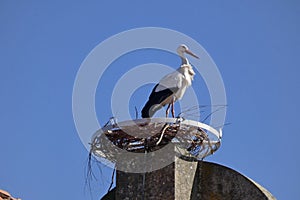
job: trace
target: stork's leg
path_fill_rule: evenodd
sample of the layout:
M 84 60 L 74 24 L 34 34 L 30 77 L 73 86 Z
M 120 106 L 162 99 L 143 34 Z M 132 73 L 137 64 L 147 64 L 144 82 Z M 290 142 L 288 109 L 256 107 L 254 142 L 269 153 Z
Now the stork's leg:
M 168 118 L 170 107 L 171 104 L 168 104 L 168 106 L 166 110 L 166 118 Z
M 174 105 L 174 99 L 172 102 L 172 117 L 175 118 L 175 114 Z

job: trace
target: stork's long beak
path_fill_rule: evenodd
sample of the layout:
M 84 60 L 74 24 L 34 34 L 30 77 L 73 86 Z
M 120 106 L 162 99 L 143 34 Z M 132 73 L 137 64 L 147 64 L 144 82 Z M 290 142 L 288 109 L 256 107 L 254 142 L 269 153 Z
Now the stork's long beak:
M 191 51 L 187 49 L 188 50 L 185 50 L 186 53 L 198 59 L 200 58 Z

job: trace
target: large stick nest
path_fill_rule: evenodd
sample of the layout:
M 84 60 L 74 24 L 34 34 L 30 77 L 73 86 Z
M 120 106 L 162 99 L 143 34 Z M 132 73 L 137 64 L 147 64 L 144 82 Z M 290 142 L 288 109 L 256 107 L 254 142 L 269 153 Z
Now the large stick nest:
M 200 160 L 216 151 L 220 145 L 220 139 L 206 130 L 193 124 L 178 119 L 171 122 L 159 121 L 152 122 L 138 121 L 131 121 L 135 123 L 128 123 L 118 124 L 112 123 L 102 128 L 103 129 L 95 134 L 91 146 L 91 150 L 96 156 L 108 159 L 111 161 L 115 162 L 115 158 L 114 154 L 119 153 L 123 150 L 136 153 L 153 152 L 162 148 L 168 144 L 172 143 L 176 145 L 177 151 L 182 156 L 189 157 L 193 157 Z

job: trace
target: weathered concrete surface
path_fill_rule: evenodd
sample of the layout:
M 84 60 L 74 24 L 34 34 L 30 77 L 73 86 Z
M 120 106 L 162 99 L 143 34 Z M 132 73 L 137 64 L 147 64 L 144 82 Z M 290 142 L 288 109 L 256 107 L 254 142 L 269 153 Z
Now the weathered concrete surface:
M 266 189 L 251 179 L 247 177 L 249 180 L 253 182 L 256 186 L 257 187 L 262 191 L 269 200 L 276 200 L 276 198 Z
M 177 158 L 175 162 L 159 170 L 143 174 L 139 173 L 129 173 L 117 171 L 117 177 L 115 195 L 114 194 L 116 200 L 133 199 L 157 200 L 164 199 L 169 200 L 173 199 L 180 200 L 190 199 L 195 200 L 263 200 L 274 200 L 275 198 L 265 189 L 250 179 L 235 171 L 227 167 L 218 164 L 207 162 L 191 162 L 180 159 Z M 113 199 L 112 195 L 108 194 L 102 199 Z M 105 198 L 109 196 L 111 198 Z
M 175 199 L 181 200 L 188 199 L 190 198 L 192 189 L 193 187 L 193 182 L 197 167 L 197 162 L 192 162 L 181 159 L 176 157 L 175 162 Z
M 159 170 L 154 171 L 145 173 L 128 173 L 120 171 L 117 171 L 116 178 L 117 179 L 116 184 L 116 200 L 136 200 L 140 199 L 159 200 L 163 199 L 167 200 L 171 200 L 175 199 L 175 179 L 174 172 L 175 164 L 173 163 Z
M 254 184 L 252 180 L 250 180 L 244 176 L 237 172 L 227 167 L 218 164 L 206 162 L 198 162 L 197 169 L 193 185 L 192 194 L 190 199 L 213 200 L 271 200 L 275 199 L 268 191 L 257 184 Z

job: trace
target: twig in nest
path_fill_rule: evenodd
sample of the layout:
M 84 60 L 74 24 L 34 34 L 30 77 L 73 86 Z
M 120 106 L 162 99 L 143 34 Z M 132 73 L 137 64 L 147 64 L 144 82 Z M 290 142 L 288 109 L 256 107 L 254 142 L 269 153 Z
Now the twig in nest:
M 138 118 L 138 110 L 136 106 L 135 107 L 135 116 L 137 120 Z
M 166 130 L 170 125 L 169 124 L 165 124 L 164 129 L 163 127 L 162 132 L 160 138 L 156 144 L 157 145 L 159 145 L 162 140 L 162 139 L 164 135 L 164 133 Z

